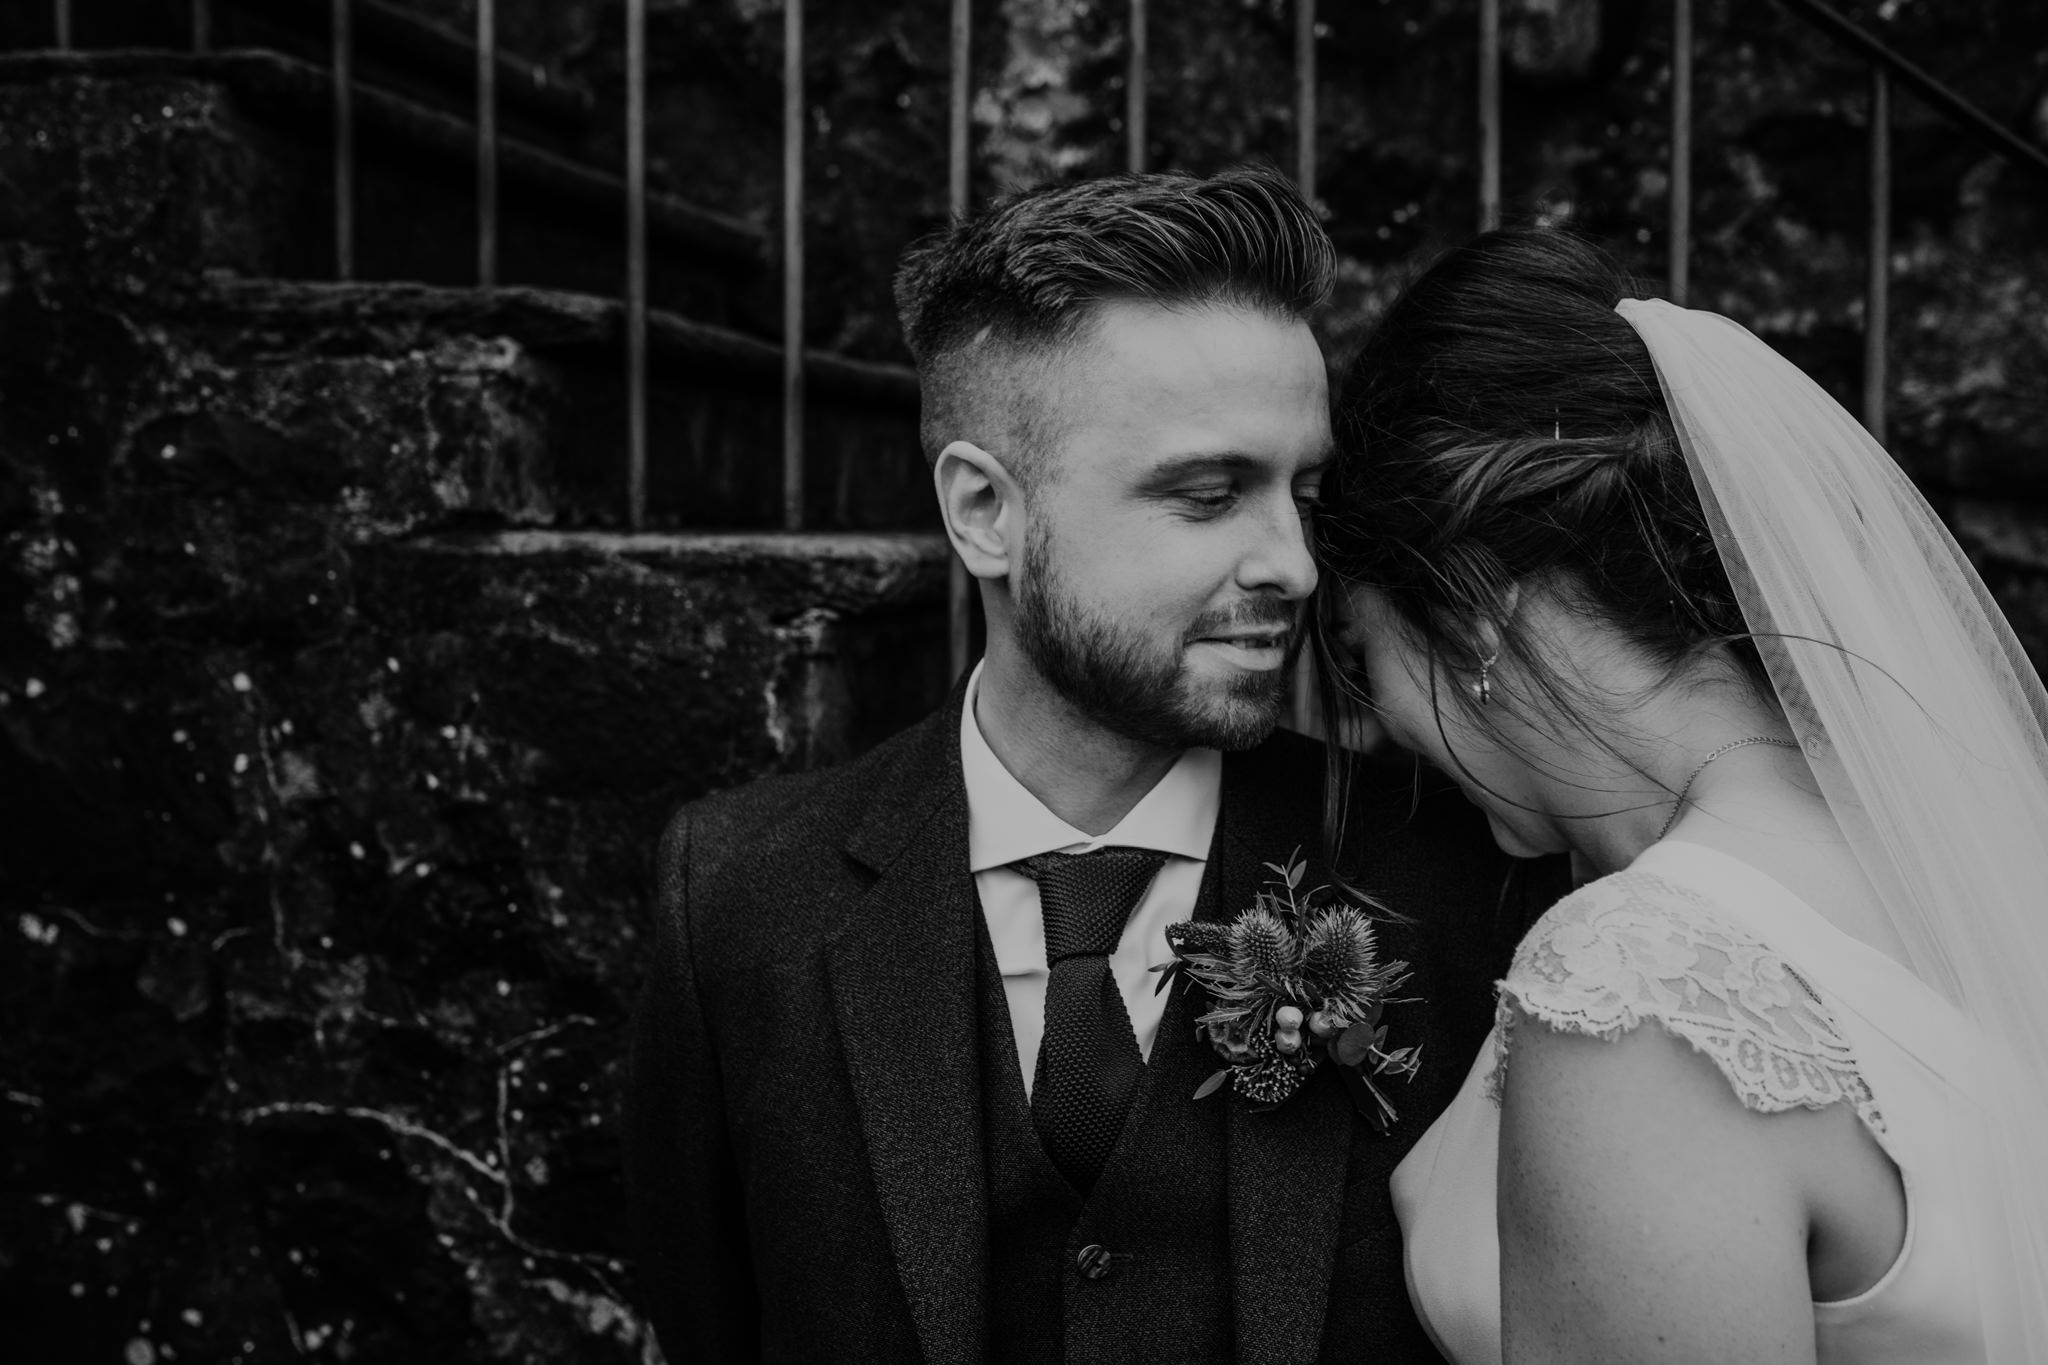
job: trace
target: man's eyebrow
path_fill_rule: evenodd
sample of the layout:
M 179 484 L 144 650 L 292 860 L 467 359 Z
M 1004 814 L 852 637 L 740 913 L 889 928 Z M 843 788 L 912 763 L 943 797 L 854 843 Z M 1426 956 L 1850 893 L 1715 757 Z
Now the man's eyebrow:
M 1274 461 L 1239 451 L 1205 451 L 1168 457 L 1152 467 L 1147 476 L 1150 482 L 1168 482 L 1181 478 L 1220 473 L 1258 472 L 1270 469 Z M 1334 447 L 1327 447 L 1295 471 L 1296 476 L 1323 473 L 1334 460 Z

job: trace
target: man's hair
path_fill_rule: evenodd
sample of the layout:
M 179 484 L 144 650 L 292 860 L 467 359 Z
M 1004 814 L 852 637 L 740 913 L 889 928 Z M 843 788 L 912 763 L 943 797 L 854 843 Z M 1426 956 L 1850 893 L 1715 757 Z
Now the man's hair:
M 1097 306 L 1124 299 L 1173 306 L 1227 305 L 1303 320 L 1328 298 L 1334 275 L 1334 250 L 1315 213 L 1284 175 L 1268 167 L 1247 164 L 1206 178 L 1180 173 L 1120 175 L 1015 194 L 918 242 L 905 254 L 894 282 L 900 322 L 919 371 L 922 392 L 921 443 L 929 463 L 955 438 L 1014 446 L 996 452 L 1027 487 L 1037 474 L 1035 457 L 1052 436 L 1038 390 L 1060 354 L 1084 338 Z

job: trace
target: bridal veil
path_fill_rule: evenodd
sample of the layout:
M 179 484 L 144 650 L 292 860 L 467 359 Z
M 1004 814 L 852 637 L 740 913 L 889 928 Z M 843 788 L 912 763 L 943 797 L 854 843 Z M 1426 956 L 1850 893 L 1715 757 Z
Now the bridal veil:
M 1924 499 L 1876 441 L 1811 379 L 1729 318 L 1660 301 L 1624 300 L 1617 310 L 1645 340 L 1718 549 L 1785 711 L 1830 804 L 1910 957 L 1906 966 L 1971 1020 L 1986 1041 L 1983 1152 L 1994 1196 L 1974 1211 L 1988 1253 L 1974 1269 L 1991 1362 L 2048 1362 L 2048 696 L 1977 573 Z

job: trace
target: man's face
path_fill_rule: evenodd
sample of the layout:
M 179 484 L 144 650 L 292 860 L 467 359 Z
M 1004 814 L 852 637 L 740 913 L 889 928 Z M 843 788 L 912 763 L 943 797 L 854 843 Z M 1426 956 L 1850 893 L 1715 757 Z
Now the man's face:
M 1072 704 L 1113 731 L 1162 747 L 1248 748 L 1268 735 L 1284 708 L 1306 600 L 1317 579 L 1306 541 L 1306 504 L 1315 498 L 1331 444 L 1324 362 L 1306 325 L 1222 304 L 1174 311 L 1146 302 L 1103 305 L 1092 337 L 1058 367 L 1048 390 L 1055 447 L 1041 454 L 1043 474 L 1029 498 L 1025 551 L 1014 584 L 1020 644 L 1038 671 Z

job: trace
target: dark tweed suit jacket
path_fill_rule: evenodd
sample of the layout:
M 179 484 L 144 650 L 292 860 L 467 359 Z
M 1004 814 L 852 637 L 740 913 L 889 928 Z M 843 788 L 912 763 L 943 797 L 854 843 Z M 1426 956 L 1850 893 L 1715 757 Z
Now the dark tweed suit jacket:
M 627 1157 L 643 1302 L 671 1362 L 779 1360 L 974 1362 L 987 1356 L 988 1214 L 976 1039 L 976 895 L 967 862 L 968 819 L 958 751 L 959 689 L 946 708 L 852 764 L 764 781 L 689 805 L 672 820 L 659 854 L 658 941 L 636 1027 L 627 1115 Z M 1384 1138 L 1355 1116 L 1340 1080 L 1325 1069 L 1282 1107 L 1262 1114 L 1230 1094 L 1185 1103 L 1228 1106 L 1226 1158 L 1234 1358 L 1248 1362 L 1436 1360 L 1408 1305 L 1387 1176 L 1456 1090 L 1491 1022 L 1492 987 L 1523 928 L 1563 887 L 1560 867 L 1512 863 L 1496 851 L 1477 812 L 1451 792 L 1418 797 L 1408 768 L 1365 767 L 1353 784 L 1346 870 L 1407 922 L 1383 930 L 1382 951 L 1413 963 L 1412 1003 L 1388 1011 L 1393 1044 L 1424 1044 L 1421 1074 L 1391 1091 L 1401 1119 Z M 1227 756 L 1206 913 L 1235 914 L 1290 851 L 1317 849 L 1323 787 L 1323 746 L 1283 733 L 1254 751 Z

